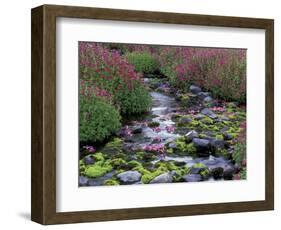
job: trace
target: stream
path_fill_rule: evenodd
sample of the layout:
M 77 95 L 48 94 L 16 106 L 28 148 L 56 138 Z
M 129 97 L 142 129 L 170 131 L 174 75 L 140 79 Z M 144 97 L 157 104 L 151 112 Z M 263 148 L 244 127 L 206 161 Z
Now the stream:
M 106 146 L 99 151 L 106 154 L 111 159 L 115 159 L 121 148 L 123 154 L 125 153 L 126 159 L 126 163 L 122 163 L 109 172 L 95 178 L 90 178 L 86 176 L 80 176 L 79 181 L 79 186 L 90 186 L 105 185 L 107 181 L 116 181 L 121 184 L 163 183 L 178 182 L 193 182 L 202 181 L 225 180 L 223 179 L 231 180 L 236 171 L 236 167 L 231 159 L 223 156 L 217 156 L 209 151 L 208 153 L 200 154 L 205 148 L 211 146 L 216 147 L 222 144 L 225 151 L 231 153 L 232 147 L 224 147 L 228 141 L 222 140 L 217 140 L 216 136 L 218 132 L 214 133 L 204 130 L 196 131 L 205 135 L 205 138 L 198 138 L 198 133 L 194 130 L 179 131 L 177 121 L 172 118 L 176 115 L 192 116 L 192 120 L 195 120 L 194 115 L 188 113 L 188 106 L 183 109 L 173 92 L 169 93 L 170 87 L 164 84 L 157 89 L 151 89 L 150 94 L 152 98 L 152 104 L 150 112 L 136 119 L 125 122 L 117 135 L 122 142 L 121 146 L 117 147 L 110 147 Z M 177 170 L 170 170 L 165 172 L 146 182 L 143 182 L 143 174 L 126 164 L 131 161 L 135 161 L 153 173 L 157 164 L 162 163 L 169 164 L 170 161 L 181 169 L 188 168 L 189 170 L 185 175 L 181 175 L 181 179 L 176 181 L 174 176 Z M 194 108 L 199 108 L 199 112 L 197 113 L 197 117 L 212 117 L 212 124 L 218 125 L 227 131 L 227 127 L 222 125 L 224 121 L 229 119 L 222 114 L 218 115 L 210 111 L 202 101 L 198 95 L 206 96 L 202 98 L 210 97 L 208 92 L 199 92 L 196 97 Z M 177 139 L 184 138 L 191 133 L 189 131 L 196 132 L 196 138 L 189 140 L 192 144 L 196 145 L 197 151 L 195 156 L 188 153 L 181 155 L 176 152 L 171 153 L 167 153 L 167 148 L 173 149 L 177 149 Z M 138 158 L 137 153 L 142 151 L 145 156 Z M 153 155 L 151 159 L 147 158 L 149 154 Z M 145 79 L 146 84 L 149 84 L 149 79 Z M 203 115 L 203 110 L 208 111 Z

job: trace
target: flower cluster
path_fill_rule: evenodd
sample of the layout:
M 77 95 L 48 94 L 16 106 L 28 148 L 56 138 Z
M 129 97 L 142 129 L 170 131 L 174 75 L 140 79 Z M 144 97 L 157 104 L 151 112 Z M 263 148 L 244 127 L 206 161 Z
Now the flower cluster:
M 214 107 L 210 108 L 212 111 L 217 112 L 224 112 L 225 110 L 225 108 L 223 107 Z
M 166 126 L 165 128 L 168 133 L 173 133 L 175 131 L 175 127 L 173 126 Z
M 153 144 L 149 145 L 145 145 L 143 148 L 144 151 L 153 152 L 161 154 L 164 154 L 165 152 L 165 145 L 163 144 Z
M 82 147 L 90 153 L 92 153 L 96 152 L 96 148 L 95 148 L 92 146 L 87 145 Z
M 171 83 L 177 87 L 186 89 L 188 84 L 195 84 L 204 88 L 209 91 L 211 91 L 214 95 L 227 100 L 236 100 L 240 102 L 245 102 L 246 96 L 246 50 L 240 49 L 230 49 L 208 48 L 173 47 L 167 47 L 162 49 L 159 56 L 159 60 L 162 72 L 169 77 Z
M 110 50 L 98 43 L 86 42 L 79 42 L 79 57 L 80 79 L 80 95 L 85 96 L 93 95 L 104 98 L 107 101 L 112 104 L 123 114 L 127 114 L 140 113 L 145 111 L 150 107 L 151 99 L 143 84 L 143 79 L 141 78 L 141 74 L 135 72 L 134 66 L 129 63 L 126 58 L 121 55 L 119 51 L 115 50 Z

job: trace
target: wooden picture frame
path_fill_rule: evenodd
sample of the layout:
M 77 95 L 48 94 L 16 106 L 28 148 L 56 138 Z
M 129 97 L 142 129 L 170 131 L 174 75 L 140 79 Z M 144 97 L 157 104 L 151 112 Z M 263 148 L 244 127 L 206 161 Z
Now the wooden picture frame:
M 134 219 L 193 215 L 268 210 L 274 210 L 274 72 L 274 20 L 266 19 L 231 17 L 187 14 L 137 11 L 83 7 L 48 5 L 45 5 L 32 9 L 32 160 L 32 193 L 31 220 L 43 224 L 57 224 L 83 222 Z M 95 211 L 61 212 L 56 212 L 56 21 L 56 17 L 64 17 L 139 22 L 180 24 L 210 26 L 264 29 L 266 36 L 265 52 L 266 80 L 266 136 L 265 141 L 266 145 L 265 176 L 265 201 L 257 201 L 225 203 L 190 205 L 121 209 Z

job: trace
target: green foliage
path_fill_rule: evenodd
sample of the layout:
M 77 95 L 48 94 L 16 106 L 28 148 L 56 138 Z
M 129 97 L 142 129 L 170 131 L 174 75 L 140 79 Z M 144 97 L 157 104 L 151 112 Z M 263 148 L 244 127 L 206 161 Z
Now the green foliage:
M 161 124 L 158 122 L 153 122 L 155 121 L 148 123 L 148 127 L 152 128 L 157 127 Z
M 247 172 L 246 168 L 242 168 L 241 172 L 240 170 L 240 175 L 242 180 L 245 180 L 247 176 Z
M 105 158 L 104 157 L 103 153 L 99 152 L 98 152 L 94 154 L 92 154 L 93 158 L 97 161 L 104 161 Z
M 105 181 L 104 180 L 104 185 L 114 186 L 115 185 L 119 185 L 119 182 L 117 180 L 113 179 L 109 179 Z
M 151 54 L 145 52 L 143 53 L 137 52 L 133 52 L 131 53 L 127 53 L 126 56 L 127 59 L 130 64 L 134 65 L 135 69 L 137 72 L 148 73 L 152 73 L 156 71 L 158 69 L 159 65 L 157 61 Z
M 193 143 L 187 143 L 184 137 L 179 137 L 179 139 L 178 137 L 176 141 L 177 149 L 181 154 L 186 155 L 192 155 L 196 154 L 196 149 Z
M 246 158 L 246 144 L 242 143 L 237 143 L 234 148 L 233 159 L 239 166 L 241 166 L 244 159 L 245 160 Z
M 94 164 L 95 165 L 90 165 L 85 168 L 84 175 L 88 177 L 94 178 L 102 176 L 107 173 L 111 171 L 112 170 L 112 166 L 111 166 L 109 161 L 99 161 Z
M 99 98 L 94 96 L 87 98 L 81 97 L 80 100 L 80 141 L 86 141 L 84 142 L 90 141 L 95 142 L 102 141 L 107 138 L 119 129 L 121 125 L 120 120 L 121 118 L 117 110 L 111 105 Z
M 150 95 L 145 87 L 141 84 L 137 82 L 135 82 L 133 91 L 128 88 L 121 90 L 116 91 L 114 94 L 114 104 L 119 108 L 121 113 L 124 114 L 130 115 L 135 114 L 139 114 L 148 110 L 148 109 L 151 105 L 152 100 Z

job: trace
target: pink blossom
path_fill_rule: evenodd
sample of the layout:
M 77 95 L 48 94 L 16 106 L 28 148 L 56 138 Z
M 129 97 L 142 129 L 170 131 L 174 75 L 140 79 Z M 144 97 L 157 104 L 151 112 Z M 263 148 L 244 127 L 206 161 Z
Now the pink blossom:
M 175 131 L 175 127 L 173 126 L 166 126 L 166 128 L 165 128 L 168 133 L 173 133 Z
M 87 145 L 82 147 L 87 150 L 89 152 L 94 153 L 96 150 L 97 149 L 92 146 Z

